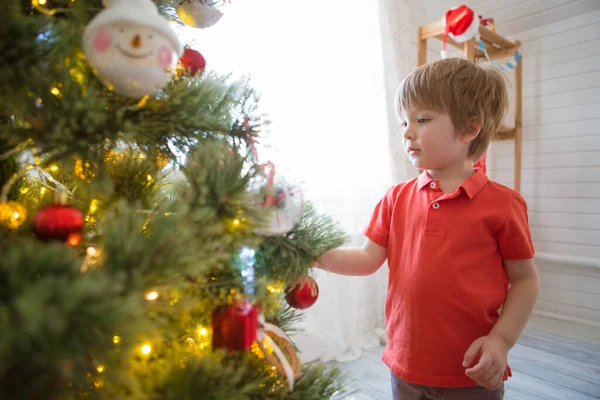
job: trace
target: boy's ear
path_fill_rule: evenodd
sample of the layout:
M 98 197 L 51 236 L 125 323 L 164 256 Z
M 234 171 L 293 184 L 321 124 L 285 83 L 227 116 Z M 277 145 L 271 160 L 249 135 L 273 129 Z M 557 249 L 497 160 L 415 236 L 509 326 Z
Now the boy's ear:
M 481 125 L 480 121 L 475 117 L 470 118 L 462 135 L 461 140 L 465 143 L 469 143 L 476 138 L 479 134 L 481 130 Z

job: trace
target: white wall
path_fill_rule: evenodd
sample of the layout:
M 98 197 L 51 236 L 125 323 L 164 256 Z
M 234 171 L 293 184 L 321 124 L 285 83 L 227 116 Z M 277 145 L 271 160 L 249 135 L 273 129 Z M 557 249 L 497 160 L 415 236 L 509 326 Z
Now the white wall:
M 536 261 L 540 272 L 541 290 L 533 323 L 557 326 L 559 321 L 577 322 L 578 328 L 569 330 L 600 338 L 600 0 L 489 0 L 485 1 L 472 1 L 470 5 L 477 14 L 496 19 L 497 33 L 522 42 L 523 66 L 523 137 L 522 192 L 528 203 L 531 228 L 537 254 Z M 488 170 L 491 178 L 509 186 L 513 186 L 513 141 L 493 142 L 488 158 Z M 441 18 L 445 9 L 455 4 L 445 0 L 431 0 L 431 19 Z M 439 41 L 430 45 L 430 59 L 435 59 L 439 48 Z
M 531 229 L 538 255 L 537 263 L 540 269 L 541 290 L 536 313 L 548 317 L 573 320 L 582 324 L 600 328 L 600 62 L 600 11 L 597 10 L 515 34 L 523 43 L 524 64 L 523 111 L 523 149 L 522 192 L 529 204 Z M 491 176 L 503 183 L 512 184 L 510 143 L 495 143 L 492 152 Z

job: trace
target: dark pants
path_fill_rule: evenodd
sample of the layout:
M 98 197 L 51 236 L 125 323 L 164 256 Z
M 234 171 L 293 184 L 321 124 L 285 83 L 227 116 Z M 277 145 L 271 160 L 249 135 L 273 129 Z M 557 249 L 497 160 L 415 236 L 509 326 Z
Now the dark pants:
M 427 386 L 409 383 L 397 377 L 392 374 L 392 382 L 393 400 L 427 400 L 431 399 L 440 400 L 502 400 L 504 393 L 504 383 L 499 389 L 493 390 L 489 390 L 479 386 L 455 388 L 448 388 Z

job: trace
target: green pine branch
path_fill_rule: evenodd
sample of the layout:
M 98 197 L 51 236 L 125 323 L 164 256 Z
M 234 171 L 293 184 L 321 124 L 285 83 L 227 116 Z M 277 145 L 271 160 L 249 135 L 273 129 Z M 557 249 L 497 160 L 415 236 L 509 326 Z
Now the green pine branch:
M 272 279 L 287 282 L 294 282 L 300 277 L 306 276 L 309 266 L 328 250 L 341 246 L 347 239 L 346 235 L 332 219 L 324 215 L 319 215 L 311 203 L 308 203 L 301 220 L 290 233 L 280 236 L 272 236 L 263 241 L 257 250 L 256 255 L 257 264 L 256 271 L 258 276 L 267 276 Z

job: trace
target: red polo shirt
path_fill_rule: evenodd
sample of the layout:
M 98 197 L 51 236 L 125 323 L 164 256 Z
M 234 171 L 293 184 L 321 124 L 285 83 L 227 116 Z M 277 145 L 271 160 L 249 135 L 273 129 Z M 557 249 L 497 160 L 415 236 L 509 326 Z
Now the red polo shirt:
M 529 229 L 526 203 L 518 192 L 489 180 L 479 168 L 453 192 L 443 194 L 439 187 L 439 183 L 424 172 L 419 177 L 390 188 L 376 207 L 364 233 L 368 238 L 388 250 L 389 280 L 386 304 L 387 345 L 382 358 L 393 374 L 408 382 L 431 386 L 454 387 L 476 386 L 476 382 L 466 376 L 462 363 L 466 350 L 476 339 L 489 333 L 499 317 L 498 310 L 505 300 L 508 288 L 508 280 L 501 259 L 521 260 L 534 258 L 534 251 Z M 505 380 L 511 371 L 507 368 Z

